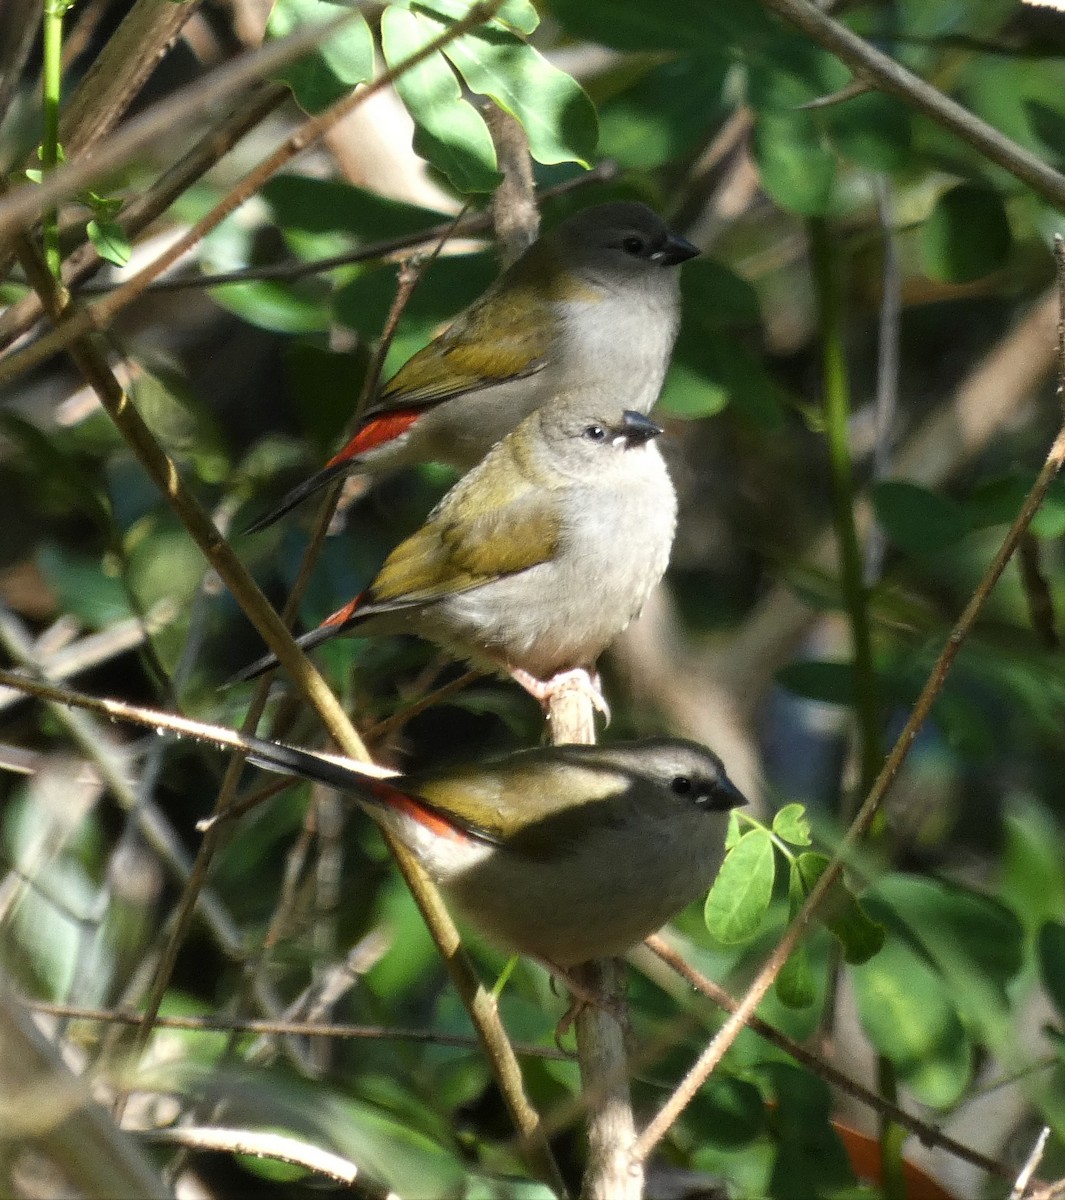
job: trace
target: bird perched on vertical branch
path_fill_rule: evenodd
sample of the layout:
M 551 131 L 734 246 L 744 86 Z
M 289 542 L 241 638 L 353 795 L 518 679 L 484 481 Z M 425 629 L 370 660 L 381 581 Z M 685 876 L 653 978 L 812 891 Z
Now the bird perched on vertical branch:
M 600 710 L 607 710 L 591 677 L 597 657 L 638 613 L 667 566 L 675 529 L 677 497 L 655 440 L 663 430 L 643 414 L 623 407 L 598 384 L 560 396 L 530 415 L 444 496 L 422 527 L 393 550 L 367 589 L 297 641 L 307 650 L 337 635 L 415 634 L 439 645 L 455 657 L 510 674 L 545 704 L 558 688 L 576 686 L 589 691 Z M 238 673 L 230 682 L 250 679 L 277 664 L 269 654 Z
M 457 910 L 494 943 L 563 969 L 592 958 L 622 954 L 707 891 L 722 861 L 729 810 L 746 803 L 716 754 L 693 742 L 668 737 L 629 743 L 536 747 L 491 762 L 381 780 L 372 778 L 334 758 L 256 739 L 248 761 L 266 768 L 314 780 L 353 795 L 369 814 L 412 852 Z
M 476 302 L 396 373 L 369 407 L 354 435 L 318 473 L 289 492 L 276 507 L 250 525 L 247 533 L 265 528 L 332 480 L 349 471 L 379 473 L 424 462 L 441 462 L 465 472 L 533 410 L 555 397 L 596 383 L 625 397 L 627 409 L 648 413 L 659 395 L 679 324 L 679 278 L 675 267 L 700 252 L 645 205 L 632 202 L 613 202 L 582 210 L 540 237 Z

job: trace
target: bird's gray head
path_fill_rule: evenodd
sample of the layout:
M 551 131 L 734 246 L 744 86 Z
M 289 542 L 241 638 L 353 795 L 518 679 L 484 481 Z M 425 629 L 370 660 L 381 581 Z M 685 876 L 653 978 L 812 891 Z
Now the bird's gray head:
M 613 202 L 592 207 L 578 212 L 559 225 L 551 235 L 564 265 L 581 277 L 601 286 L 618 287 L 630 282 L 660 279 L 676 287 L 676 275 L 671 268 L 701 253 L 696 247 L 670 229 L 661 217 L 646 205 L 633 202 Z
M 719 757 L 703 745 L 683 739 L 661 737 L 604 749 L 615 755 L 633 770 L 656 782 L 680 802 L 710 812 L 724 812 L 747 803 L 746 799 L 729 778 Z
M 596 399 L 585 403 L 571 393 L 540 409 L 538 415 L 545 443 L 558 459 L 561 467 L 570 469 L 568 473 L 602 469 L 605 464 L 620 461 L 625 453 L 645 446 L 663 433 L 663 428 L 644 414 Z

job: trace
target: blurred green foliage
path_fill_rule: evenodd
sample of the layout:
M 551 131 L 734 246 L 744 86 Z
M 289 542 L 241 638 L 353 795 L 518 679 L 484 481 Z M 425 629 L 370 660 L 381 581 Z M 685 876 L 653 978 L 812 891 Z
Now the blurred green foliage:
M 856 689 L 836 576 L 812 564 L 810 548 L 829 526 L 816 287 L 807 258 L 807 218 L 826 220 L 843 280 L 856 478 L 885 549 L 868 591 L 885 747 L 898 730 L 950 629 L 1030 488 L 1059 415 L 1050 381 L 980 439 L 955 414 L 959 383 L 1028 313 L 1052 280 L 1051 240 L 1061 215 L 925 115 L 874 91 L 808 108 L 849 83 L 846 69 L 750 0 L 506 0 L 489 26 L 463 36 L 397 84 L 437 199 L 393 199 L 386 177 L 347 183 L 331 159 L 298 160 L 199 247 L 203 271 L 270 267 L 349 255 L 331 270 L 212 287 L 209 301 L 154 298 L 122 341 L 134 403 L 231 535 L 290 483 L 316 469 L 342 438 L 396 290 L 395 242 L 449 221 L 460 203 L 483 209 L 500 173 L 480 104 L 489 96 L 526 129 L 547 224 L 584 205 L 622 196 L 651 202 L 707 251 L 683 270 L 683 323 L 661 403 L 682 510 L 670 584 L 682 661 L 702 664 L 705 643 L 755 647 L 734 701 L 750 713 L 766 763 L 767 824 L 733 831 L 730 855 L 709 898 L 676 922 L 692 964 L 739 991 L 803 901 L 838 841 L 846 797 L 845 736 Z M 861 1027 L 860 1053 L 891 1069 L 903 1099 L 953 1119 L 993 1081 L 1013 1077 L 1022 1117 L 990 1131 L 981 1152 L 1002 1156 L 1043 1122 L 1055 1133 L 1041 1172 L 1061 1175 L 1065 1150 L 1065 860 L 1062 854 L 1065 688 L 1061 650 L 1031 618 L 1039 594 L 1054 617 L 1065 600 L 1065 484 L 1057 483 L 1032 527 L 1025 575 L 1014 565 L 994 592 L 889 800 L 887 823 L 859 857 L 760 1012 L 797 1038 L 812 1037 L 827 1012 L 833 971 Z M 99 410 L 76 404 L 69 377 L 55 364 L 4 397 L 0 596 L 38 632 L 62 615 L 103 634 L 170 601 L 174 611 L 146 649 L 101 660 L 79 684 L 238 725 L 251 689 L 218 692 L 220 681 L 260 651 L 256 638 Z M 250 1011 L 248 996 L 266 985 L 286 1004 L 364 938 L 368 962 L 332 1013 L 339 1020 L 465 1036 L 470 1030 L 415 908 L 368 820 L 293 787 L 244 816 L 214 862 L 212 893 L 238 929 L 238 952 L 199 923 L 182 950 L 164 1013 Z M 5 889 L 0 964 L 36 995 L 91 1004 L 141 1003 L 144 975 L 180 889 L 173 863 L 187 861 L 222 778 L 220 756 L 131 736 L 126 747 L 174 841 L 166 853 L 100 795 L 76 809 L 57 777 L 71 746 L 56 718 L 26 704 L 3 708 L 0 740 L 49 756 L 50 769 L 6 785 L 0 833 Z M 254 1038 L 157 1031 L 152 1085 L 196 1102 L 224 1102 L 227 1120 L 283 1129 L 348 1155 L 402 1196 L 541 1196 L 525 1178 L 484 1059 L 476 1049 L 393 1039 L 274 1046 L 250 1064 Z M 1065 27 L 1060 16 L 1004 1 L 837 5 L 853 29 L 1051 164 L 1065 165 Z M 748 1030 L 672 1131 L 662 1158 L 724 1181 L 734 1195 L 782 1199 L 876 1195 L 849 1167 L 827 1086 Z M 324 549 L 299 612 L 309 627 L 357 592 L 451 482 L 429 467 L 382 483 L 346 509 Z M 300 110 L 317 113 L 466 13 L 468 0 L 425 0 L 358 17 L 283 75 Z M 543 733 L 537 706 L 507 684 L 484 680 L 412 719 L 381 751 L 414 768 L 534 744 Z M 443 676 L 423 644 L 350 641 L 323 650 L 320 668 L 369 734 Z M 433 262 L 408 302 L 383 367 L 386 377 L 484 289 L 498 272 L 491 246 L 466 242 Z M 901 264 L 898 409 L 891 435 L 907 460 L 944 463 L 933 484 L 894 470 L 872 479 L 873 408 L 886 237 Z M 668 1049 L 633 1081 L 639 1112 L 652 1112 L 722 1019 L 701 1011 L 677 1032 L 677 1009 L 696 1009 L 686 991 L 668 997 L 640 975 L 632 983 L 633 1021 L 641 1042 L 671 1031 Z M 521 964 L 499 1000 L 511 1036 L 549 1051 L 563 1007 L 539 966 Z M 313 515 L 305 510 L 236 548 L 280 607 L 297 577 Z M 616 738 L 674 729 L 673 718 L 606 666 Z M 796 647 L 757 642 L 767 594 L 820 616 L 816 632 Z M 531 1099 L 549 1113 L 579 1089 L 574 1063 L 524 1057 Z M 267 30 L 275 38 L 349 10 L 325 0 L 277 0 Z M 315 742 L 317 724 L 275 689 L 264 724 L 276 736 Z M 233 182 L 223 172 L 191 187 L 174 208 L 183 221 L 201 215 Z M 579 1179 L 584 1147 L 569 1129 L 555 1143 L 568 1179 Z M 486 980 L 506 965 L 495 949 L 472 946 Z M 1001 1195 L 1004 1184 L 960 1175 L 973 1195 Z M 581 183 L 585 168 L 609 158 L 616 173 Z M 166 159 L 126 167 L 143 184 Z M 90 1054 L 101 1050 L 97 1027 L 78 1029 Z M 244 1161 L 265 1188 L 278 1169 Z

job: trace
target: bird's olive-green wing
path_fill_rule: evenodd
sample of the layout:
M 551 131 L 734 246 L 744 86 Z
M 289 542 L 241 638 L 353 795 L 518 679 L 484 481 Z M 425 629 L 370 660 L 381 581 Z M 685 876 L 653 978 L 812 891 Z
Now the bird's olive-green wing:
M 524 471 L 518 457 L 502 444 L 476 471 L 462 479 L 420 529 L 399 545 L 389 556 L 371 586 L 367 603 L 378 610 L 406 607 L 470 589 L 550 560 L 558 550 L 562 523 L 554 492 Z
M 541 304 L 541 319 L 531 319 L 530 306 L 534 301 L 521 281 L 502 292 L 492 289 L 453 322 L 446 331 L 409 359 L 384 387 L 379 398 L 367 409 L 367 416 L 399 408 L 425 407 L 451 397 L 512 379 L 531 376 L 544 368 L 550 347 L 551 328 Z
M 522 756 L 501 763 L 469 766 L 411 780 L 412 789 L 432 807 L 454 820 L 469 832 L 497 844 L 504 845 L 532 857 L 551 852 L 586 829 L 591 806 L 602 806 L 597 820 L 604 822 L 622 818 L 631 779 L 626 773 L 604 767 L 566 764 L 541 757 L 527 759 Z

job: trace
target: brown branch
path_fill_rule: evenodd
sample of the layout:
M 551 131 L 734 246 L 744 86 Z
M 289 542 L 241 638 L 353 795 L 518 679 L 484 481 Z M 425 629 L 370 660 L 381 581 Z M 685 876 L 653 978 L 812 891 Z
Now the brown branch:
M 60 138 L 68 158 L 72 160 L 94 146 L 117 122 L 179 36 L 183 27 L 198 9 L 202 0 L 194 0 L 174 6 L 150 0 L 137 0 L 108 41 L 65 105 L 61 118 Z
M 1065 209 L 1065 176 L 1052 169 L 1041 159 L 1016 143 L 861 38 L 809 0 L 761 0 L 764 6 L 806 34 L 812 40 L 835 55 L 855 72 L 859 79 L 915 108 L 971 146 L 986 158 L 1029 186 L 1033 191 L 1059 209 Z
M 1012 1171 L 1005 1165 L 974 1151 L 865 1087 L 757 1016 L 751 1016 L 748 1027 L 773 1045 L 787 1053 L 792 1059 L 834 1087 L 904 1127 L 927 1146 L 941 1148 L 956 1157 L 1000 1178 L 1012 1178 Z M 740 1003 L 727 992 L 687 963 L 684 958 L 658 934 L 645 940 L 645 946 L 689 984 L 727 1012 L 734 1014 Z
M 398 1200 L 394 1193 L 373 1181 L 364 1178 L 362 1169 L 347 1159 L 287 1135 L 251 1130 L 195 1126 L 177 1126 L 170 1128 L 146 1130 L 139 1133 L 140 1139 L 153 1143 L 175 1145 L 195 1151 L 222 1152 L 237 1155 L 244 1155 L 296 1165 L 352 1188 L 357 1186 L 360 1193 L 376 1200 Z
M 504 178 L 493 194 L 492 217 L 503 267 L 510 266 L 532 243 L 538 234 L 539 220 L 528 139 L 520 123 L 489 99 L 480 108 L 495 146 L 498 164 Z
M 398 1040 L 466 1049 L 479 1047 L 475 1037 L 440 1033 L 431 1030 L 379 1025 L 355 1025 L 343 1023 L 321 1023 L 293 1020 L 272 1020 L 213 1017 L 160 1015 L 155 1022 L 158 1027 L 217 1034 L 247 1033 L 265 1036 L 286 1036 L 331 1038 L 351 1040 Z M 33 1011 L 63 1019 L 115 1024 L 138 1025 L 144 1014 L 131 1009 L 104 1009 L 21 998 L 24 1005 Z M 565 1061 L 572 1060 L 569 1054 L 556 1048 L 526 1043 L 514 1043 L 515 1050 L 523 1056 Z

